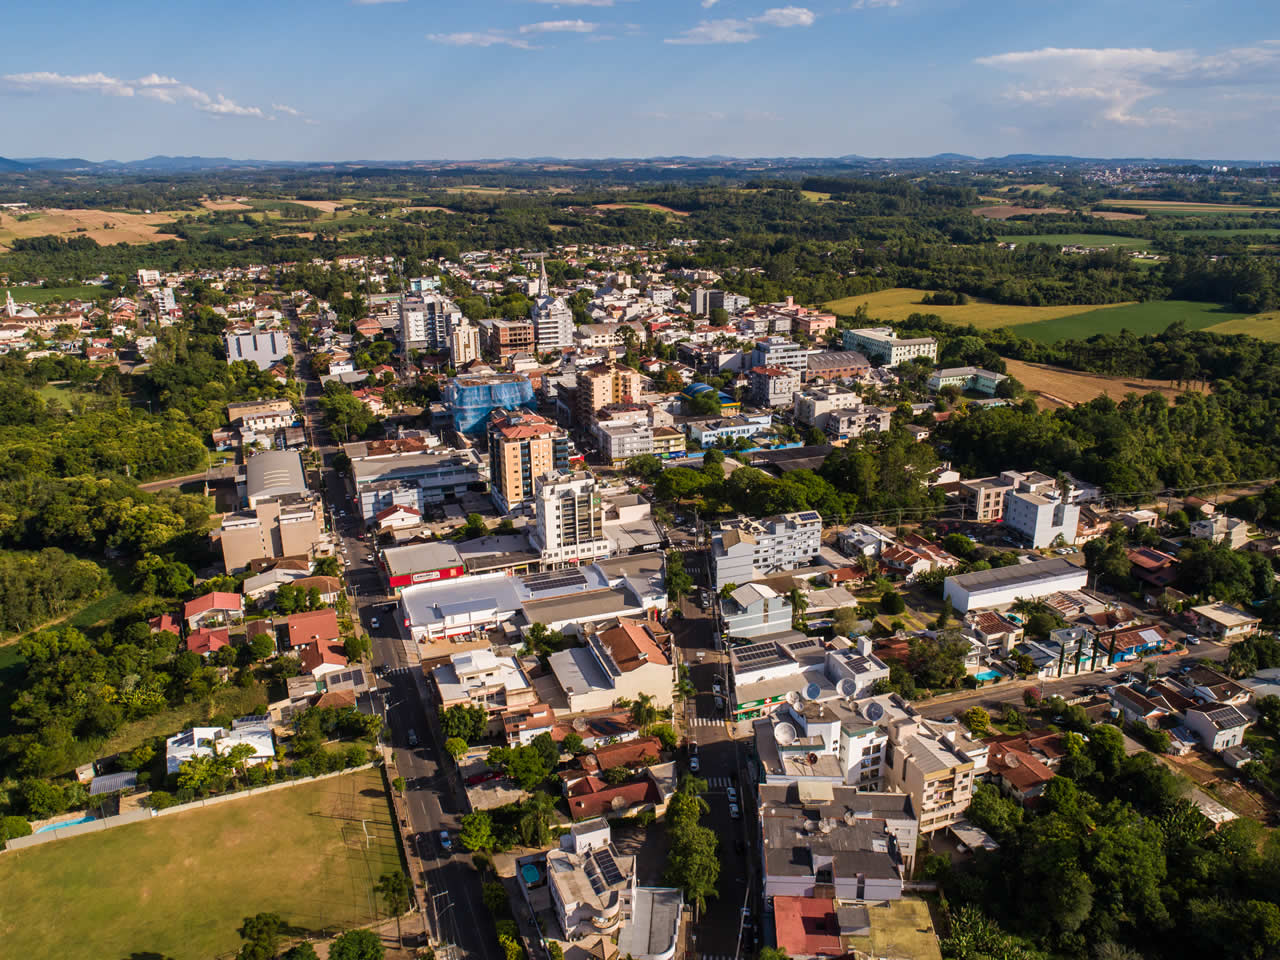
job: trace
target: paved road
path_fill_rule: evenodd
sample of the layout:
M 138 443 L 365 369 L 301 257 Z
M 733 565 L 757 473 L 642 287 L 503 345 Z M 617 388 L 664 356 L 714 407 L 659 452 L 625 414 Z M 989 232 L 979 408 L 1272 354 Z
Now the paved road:
M 405 803 L 410 820 L 404 835 L 426 864 L 423 875 L 411 877 L 432 929 L 437 930 L 448 943 L 437 952 L 448 960 L 502 960 L 492 920 L 482 901 L 480 875 L 456 839 L 461 817 L 466 811 L 465 800 L 452 762 L 442 763 L 442 742 L 416 652 L 407 651 L 399 633 L 392 601 L 372 560 L 371 542 L 364 537 L 363 523 L 350 499 L 344 480 L 332 465 L 340 448 L 325 422 L 318 400 L 324 394 L 318 380 L 307 373 L 304 377 L 303 416 L 310 446 L 320 454 L 320 469 L 311 471 L 312 484 L 323 491 L 328 517 L 344 561 L 344 573 L 355 600 L 354 611 L 372 640 L 372 660 L 380 674 L 379 691 L 389 740 L 399 775 L 406 780 Z M 300 374 L 309 369 L 299 342 L 295 337 L 295 368 Z M 441 831 L 449 831 L 452 849 L 445 851 L 440 838 Z

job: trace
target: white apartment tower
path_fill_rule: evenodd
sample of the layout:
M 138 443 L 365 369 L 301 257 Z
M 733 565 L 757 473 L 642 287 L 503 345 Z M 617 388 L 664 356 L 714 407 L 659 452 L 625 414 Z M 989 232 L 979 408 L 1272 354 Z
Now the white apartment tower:
M 604 507 L 595 479 L 589 472 L 564 470 L 543 475 L 535 483 L 535 522 L 532 534 L 533 547 L 541 553 L 543 564 L 561 566 L 593 561 L 610 555 L 611 546 L 603 531 Z

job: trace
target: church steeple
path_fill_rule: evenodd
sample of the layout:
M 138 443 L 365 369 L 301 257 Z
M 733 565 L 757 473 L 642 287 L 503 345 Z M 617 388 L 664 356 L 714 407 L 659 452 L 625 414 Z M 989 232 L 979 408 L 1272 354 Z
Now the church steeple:
M 545 266 L 545 252 L 540 255 L 540 286 L 539 291 L 541 297 L 550 297 L 550 291 Z

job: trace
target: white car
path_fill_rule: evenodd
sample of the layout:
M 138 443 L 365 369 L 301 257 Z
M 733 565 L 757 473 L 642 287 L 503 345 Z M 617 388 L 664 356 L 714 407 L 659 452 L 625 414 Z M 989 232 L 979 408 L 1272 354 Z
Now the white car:
M 736 804 L 738 800 L 738 793 L 736 787 L 730 784 L 726 789 L 726 793 L 728 800 L 731 804 Z
M 717 681 L 713 681 L 712 688 L 712 693 L 718 696 L 722 695 L 722 688 L 720 683 L 717 679 Z
M 733 819 L 740 819 L 741 815 L 741 810 L 737 803 L 730 803 L 729 808 L 730 814 Z
M 380 624 L 379 623 L 379 618 L 374 617 L 370 619 L 370 625 L 372 629 L 378 629 Z

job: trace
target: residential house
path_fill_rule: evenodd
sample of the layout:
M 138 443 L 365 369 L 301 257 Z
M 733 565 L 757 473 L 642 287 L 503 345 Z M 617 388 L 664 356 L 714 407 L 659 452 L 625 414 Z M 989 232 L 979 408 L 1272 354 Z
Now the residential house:
M 212 627 L 210 628 L 200 628 L 189 632 L 185 640 L 186 646 L 189 651 L 205 656 L 217 651 L 231 643 L 229 631 L 226 627 Z
M 204 626 L 216 626 L 242 622 L 244 613 L 243 597 L 238 594 L 219 591 L 213 591 L 185 603 L 183 609 L 183 617 L 187 630 L 194 630 Z
M 1261 623 L 1260 618 L 1252 616 L 1228 604 L 1217 602 L 1191 608 L 1202 629 L 1228 643 L 1237 641 L 1257 632 Z
M 1189 530 L 1191 536 L 1198 539 L 1207 539 L 1214 543 L 1223 544 L 1234 550 L 1242 548 L 1249 540 L 1249 524 L 1244 520 L 1223 515 L 1215 515 L 1191 522 Z
M 243 717 L 234 721 L 230 730 L 217 726 L 194 727 L 166 739 L 166 771 L 170 774 L 179 773 L 182 763 L 199 756 L 226 755 L 234 747 L 246 744 L 252 747 L 254 752 L 243 762 L 251 766 L 269 762 L 275 759 L 275 747 L 270 720 L 265 717 Z
M 549 658 L 549 665 L 566 699 L 569 711 L 576 713 L 597 711 L 610 707 L 620 699 L 634 700 L 643 693 L 649 695 L 658 708 L 667 708 L 673 703 L 675 678 L 670 653 L 670 634 L 655 621 L 622 617 L 587 634 L 586 645 L 554 652 Z
M 450 655 L 449 660 L 432 669 L 431 676 L 442 710 L 456 705 L 481 706 L 486 710 L 491 727 L 501 726 L 506 713 L 531 709 L 538 702 L 538 696 L 526 672 L 516 657 L 507 653 L 499 654 L 492 650 L 479 649 Z
M 735 588 L 726 598 L 722 599 L 720 608 L 724 626 L 730 638 L 737 640 L 761 638 L 770 635 L 784 633 L 792 630 L 793 611 L 789 599 L 763 583 L 747 583 Z
M 319 610 L 294 614 L 284 618 L 283 622 L 287 628 L 289 647 L 294 650 L 302 646 L 319 643 L 330 643 L 340 639 L 341 633 L 336 611 L 332 607 Z
M 1242 745 L 1245 731 L 1252 722 L 1235 706 L 1215 704 L 1202 708 L 1188 709 L 1185 714 L 1185 723 L 1199 738 L 1201 742 L 1206 748 L 1215 753 L 1220 753 L 1228 749 Z
M 302 671 L 313 676 L 318 680 L 332 674 L 344 671 L 350 665 L 342 643 L 334 641 L 316 641 L 295 648 L 294 653 L 298 655 Z
M 1177 580 L 1177 558 L 1148 546 L 1126 550 L 1126 555 L 1131 563 L 1131 573 L 1134 578 L 1158 590 L 1163 590 Z

